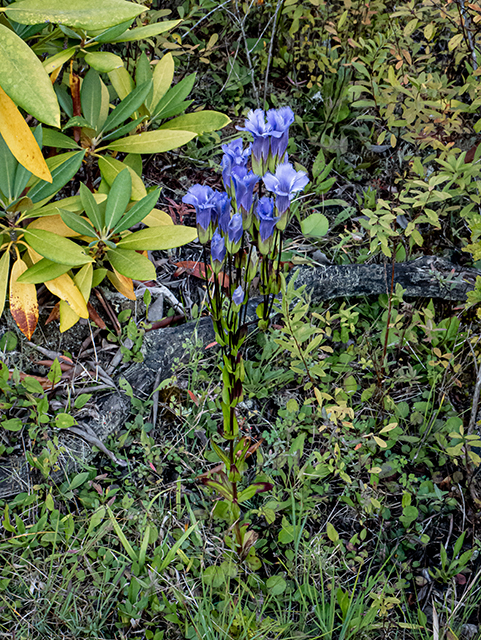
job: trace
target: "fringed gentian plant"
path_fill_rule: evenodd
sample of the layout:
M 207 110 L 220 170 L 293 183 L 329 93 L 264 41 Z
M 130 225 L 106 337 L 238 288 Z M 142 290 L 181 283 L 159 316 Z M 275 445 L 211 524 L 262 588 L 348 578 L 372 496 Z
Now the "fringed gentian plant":
M 204 484 L 216 491 L 223 499 L 216 504 L 215 514 L 231 524 L 226 540 L 241 560 L 247 560 L 251 568 L 258 568 L 261 562 L 255 555 L 254 546 L 257 536 L 241 518 L 241 505 L 256 494 L 273 488 L 268 482 L 255 482 L 240 490 L 239 485 L 246 466 L 246 460 L 257 448 L 248 437 L 240 435 L 236 409 L 243 396 L 244 366 L 240 350 L 247 334 L 246 313 L 251 281 L 260 273 L 260 288 L 265 298 L 257 310 L 261 327 L 266 329 L 274 295 L 280 291 L 280 260 L 282 249 L 282 236 L 291 216 L 291 203 L 296 193 L 302 191 L 309 181 L 305 172 L 295 170 L 287 158 L 289 128 L 295 118 L 289 106 L 266 112 L 258 109 L 249 113 L 244 126 L 237 129 L 251 133 L 254 141 L 246 148 L 240 137 L 223 146 L 222 175 L 225 192 L 217 192 L 207 186 L 196 184 L 190 188 L 183 201 L 195 207 L 199 240 L 203 246 L 205 265 L 207 248 L 210 242 L 210 261 L 213 273 L 213 287 L 207 286 L 210 313 L 213 321 L 217 343 L 221 347 L 223 360 L 222 375 L 223 387 L 219 403 L 223 417 L 222 435 L 229 445 L 226 450 L 211 442 L 222 464 L 213 471 L 200 476 Z

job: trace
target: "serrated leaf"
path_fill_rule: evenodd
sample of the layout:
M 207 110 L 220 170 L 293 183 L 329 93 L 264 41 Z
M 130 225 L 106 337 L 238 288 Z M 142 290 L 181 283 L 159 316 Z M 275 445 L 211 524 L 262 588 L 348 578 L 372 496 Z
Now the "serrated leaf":
M 72 268 L 71 265 L 64 265 L 53 262 L 45 258 L 43 258 L 30 267 L 18 278 L 18 282 L 29 284 L 40 284 L 50 280 L 52 280 L 68 272 Z
M 75 266 L 79 266 L 93 261 L 91 257 L 87 255 L 80 246 L 68 239 L 47 231 L 36 229 L 26 229 L 23 231 L 25 239 L 32 248 L 44 257 L 60 264 Z
M 17 325 L 22 333 L 30 340 L 36 327 L 38 320 L 38 306 L 35 285 L 19 283 L 18 278 L 23 272 L 27 270 L 27 266 L 23 260 L 17 259 L 12 268 L 10 278 L 10 294 L 9 298 L 10 304 L 10 311 Z
M 159 130 L 170 130 L 174 129 L 178 130 L 189 131 L 199 134 L 207 132 L 217 131 L 221 129 L 231 122 L 230 118 L 219 112 L 206 110 L 182 115 L 162 125 Z
M 109 156 L 103 156 L 98 159 L 99 167 L 103 177 L 109 186 L 110 187 L 118 174 L 126 168 L 129 170 L 132 180 L 132 188 L 131 199 L 135 201 L 140 200 L 147 195 L 147 191 L 143 182 L 133 169 L 127 165 Z
M 142 133 L 117 140 L 109 144 L 106 148 L 116 151 L 144 154 L 162 153 L 179 147 L 185 144 L 194 138 L 197 134 L 187 131 L 179 131 L 157 130 Z
M 88 221 L 84 219 L 79 215 L 75 213 L 65 210 L 59 208 L 60 215 L 62 220 L 67 226 L 81 235 L 86 236 L 90 238 L 98 238 L 96 231 Z
M 303 220 L 301 222 L 301 229 L 303 233 L 307 236 L 316 237 L 322 237 L 328 232 L 329 228 L 329 222 L 327 218 L 323 214 L 317 213 L 313 213 Z
M 153 73 L 153 93 L 152 98 L 148 107 L 150 112 L 152 113 L 155 107 L 166 93 L 169 89 L 172 83 L 174 74 L 174 62 L 172 54 L 169 52 L 163 56 L 161 60 L 156 64 Z
M 123 214 L 131 198 L 132 186 L 132 179 L 127 166 L 116 177 L 111 186 L 106 205 L 105 214 L 105 228 L 108 230 L 113 230 Z
M 136 41 L 155 36 L 165 32 L 174 28 L 182 21 L 180 20 L 169 20 L 171 21 L 159 22 L 129 30 L 120 36 L 110 41 L 117 43 Z
M 98 72 L 95 67 L 88 71 L 83 80 L 80 93 L 82 110 L 85 117 L 91 124 L 94 129 L 97 130 L 102 104 L 102 95 L 101 80 Z
M 107 73 L 124 66 L 122 58 L 110 52 L 93 52 L 85 55 L 85 61 L 90 67 L 99 72 L 103 73 Z
M 146 11 L 146 7 L 122 0 L 81 0 L 81 2 L 71 2 L 66 5 L 65 0 L 20 0 L 8 6 L 6 10 L 7 16 L 16 22 L 27 25 L 32 25 L 46 22 L 57 23 L 71 27 L 87 30 L 96 30 L 105 29 L 134 18 L 141 13 Z
M 0 260 L 0 317 L 2 314 L 4 309 L 6 297 L 10 264 L 10 252 L 5 250 Z
M 57 192 L 76 174 L 80 167 L 86 152 L 86 150 L 75 152 L 60 155 L 48 160 L 59 161 L 64 158 L 63 162 L 54 169 L 50 167 L 53 180 L 51 184 L 44 181 L 37 182 L 28 192 L 28 197 L 35 203 L 39 202 L 44 199 L 53 195 Z
M 115 233 L 119 233 L 141 222 L 151 213 L 158 199 L 161 190 L 155 190 L 147 195 L 147 196 L 133 205 L 122 217 L 119 222 L 115 227 Z
M 151 261 L 143 255 L 132 250 L 122 249 L 119 248 L 114 250 L 108 250 L 107 257 L 110 262 L 116 271 L 125 276 L 137 280 L 152 280 L 156 278 L 156 273 L 155 268 Z
M 135 88 L 126 98 L 122 100 L 110 114 L 104 124 L 102 131 L 107 132 L 114 129 L 119 126 L 137 110 L 144 102 L 152 86 L 152 81 L 149 81 Z
M 16 159 L 25 169 L 41 179 L 51 183 L 52 177 L 38 144 L 28 125 L 14 103 L 0 86 L 0 132 L 6 144 Z
M 41 122 L 56 127 L 60 127 L 60 111 L 57 99 L 50 80 L 40 61 L 30 47 L 10 29 L 0 23 L 0 85 L 4 91 L 14 102 Z
M 178 225 L 171 226 L 153 227 L 132 233 L 120 240 L 117 246 L 122 249 L 141 250 L 166 250 L 178 247 L 193 241 L 197 236 L 197 229 L 190 227 Z

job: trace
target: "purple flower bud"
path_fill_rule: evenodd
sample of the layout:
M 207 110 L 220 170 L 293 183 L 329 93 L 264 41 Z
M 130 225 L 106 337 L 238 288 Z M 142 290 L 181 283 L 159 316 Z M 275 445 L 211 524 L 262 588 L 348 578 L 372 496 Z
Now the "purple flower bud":
M 276 194 L 276 207 L 281 215 L 289 208 L 292 197 L 297 192 L 303 190 L 309 181 L 306 173 L 302 171 L 296 172 L 290 163 L 279 164 L 276 170 L 275 175 L 268 173 L 264 176 L 263 181 L 267 189 Z
M 215 217 L 219 227 L 222 233 L 225 234 L 227 233 L 227 227 L 230 220 L 230 199 L 226 192 L 215 192 L 213 198 Z
M 196 219 L 197 223 L 203 230 L 207 230 L 212 220 L 214 209 L 214 204 L 213 200 L 214 192 L 212 188 L 206 185 L 195 184 L 189 189 L 187 193 L 182 199 L 184 203 L 193 205 L 196 211 Z
M 266 242 L 273 234 L 276 224 L 280 217 L 274 217 L 274 199 L 264 196 L 258 202 L 256 210 L 256 214 L 260 222 L 259 227 L 260 236 L 262 242 Z
M 234 185 L 236 202 L 238 210 L 241 206 L 248 214 L 252 207 L 254 186 L 256 185 L 260 178 L 251 171 L 247 171 L 246 167 L 235 167 L 232 171 L 232 181 Z
M 211 240 L 211 256 L 213 261 L 217 261 L 222 264 L 226 254 L 226 250 L 224 238 L 220 234 L 217 228 Z
M 230 189 L 231 179 L 231 173 L 233 168 L 237 166 L 246 167 L 251 151 L 250 146 L 244 150 L 242 138 L 238 138 L 225 145 L 222 145 L 222 150 L 224 151 L 224 155 L 222 159 L 222 175 L 224 184 L 226 189 Z
M 244 293 L 243 289 L 241 285 L 239 285 L 234 291 L 232 297 L 232 302 L 236 305 L 240 305 L 243 303 L 244 299 Z
M 246 131 L 252 134 L 254 139 L 252 146 L 252 154 L 255 160 L 258 161 L 267 160 L 270 146 L 270 137 L 272 133 L 272 128 L 270 124 L 266 123 L 264 110 L 256 109 L 255 111 L 251 110 L 248 114 L 244 127 L 237 127 L 238 130 L 242 131 Z
M 289 129 L 290 125 L 294 122 L 294 113 L 290 107 L 283 107 L 276 110 L 270 109 L 267 113 L 267 120 L 272 129 L 272 135 L 270 147 L 272 156 L 277 158 L 277 160 L 281 160 L 284 155 L 288 145 Z
M 243 234 L 243 225 L 242 218 L 241 214 L 234 214 L 231 219 L 228 225 L 227 230 L 228 238 L 229 242 L 235 245 L 240 242 Z

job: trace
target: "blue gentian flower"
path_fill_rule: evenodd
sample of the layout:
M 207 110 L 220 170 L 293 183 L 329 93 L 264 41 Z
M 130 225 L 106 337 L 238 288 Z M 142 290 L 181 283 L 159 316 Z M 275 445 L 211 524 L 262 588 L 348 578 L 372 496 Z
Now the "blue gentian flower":
M 244 167 L 235 167 L 232 171 L 232 182 L 234 186 L 236 211 L 241 213 L 245 230 L 249 230 L 252 222 L 253 193 L 255 185 L 258 183 L 260 178 L 251 171 L 249 171 Z
M 274 199 L 264 196 L 259 201 L 257 205 L 256 212 L 257 217 L 259 220 L 259 231 L 262 242 L 265 242 L 273 235 L 274 229 L 279 218 L 274 216 Z
M 241 285 L 239 285 L 234 291 L 232 295 L 232 302 L 236 305 L 238 306 L 242 304 L 244 300 L 244 293 L 243 289 Z
M 272 134 L 272 126 L 266 122 L 265 113 L 261 108 L 254 111 L 250 110 L 247 116 L 244 127 L 237 127 L 238 130 L 250 132 L 253 136 L 252 152 L 253 162 L 253 167 L 256 172 L 259 166 L 259 173 L 262 173 L 262 163 L 267 162 L 270 146 L 270 138 Z
M 284 163 L 277 166 L 275 175 L 268 173 L 263 177 L 263 181 L 267 189 L 276 195 L 276 205 L 278 212 L 282 215 L 289 208 L 292 197 L 297 192 L 303 190 L 309 181 L 306 173 L 302 171 L 296 171 L 290 163 Z
M 187 193 L 182 199 L 183 202 L 194 206 L 196 213 L 196 220 L 199 240 L 202 244 L 206 244 L 211 239 L 213 231 L 215 219 L 214 190 L 210 187 L 206 185 L 195 184 L 189 189 Z
M 220 234 L 217 228 L 213 235 L 211 242 L 211 256 L 214 270 L 217 274 L 220 270 L 221 266 L 226 254 L 226 250 L 224 238 Z
M 250 145 L 245 149 L 244 148 L 242 139 L 238 138 L 225 145 L 222 145 L 222 150 L 224 151 L 224 155 L 222 159 L 222 175 L 224 184 L 226 189 L 229 190 L 231 186 L 231 173 L 233 168 L 237 166 L 247 167 L 246 166 L 251 152 Z
M 226 245 L 228 253 L 235 254 L 239 250 L 244 230 L 243 223 L 242 215 L 239 213 L 235 213 L 232 217 L 228 225 L 227 230 L 227 240 Z
M 227 193 L 223 192 L 215 192 L 213 198 L 215 215 L 217 223 L 222 233 L 225 234 L 227 233 L 227 227 L 230 220 L 230 199 Z
M 271 108 L 267 113 L 267 120 L 272 129 L 272 136 L 270 146 L 271 155 L 277 162 L 281 162 L 288 146 L 289 128 L 294 121 L 294 113 L 290 107 L 282 107 L 276 110 Z

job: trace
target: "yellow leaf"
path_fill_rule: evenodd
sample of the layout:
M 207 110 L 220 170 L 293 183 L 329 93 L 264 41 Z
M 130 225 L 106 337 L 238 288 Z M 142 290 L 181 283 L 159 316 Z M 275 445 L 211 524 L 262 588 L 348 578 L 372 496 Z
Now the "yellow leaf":
M 0 260 L 0 316 L 2 315 L 4 308 L 7 289 L 9 269 L 10 263 L 10 254 L 8 249 L 4 254 Z
M 15 104 L 0 86 L 0 132 L 10 150 L 18 162 L 37 177 L 48 182 L 52 183 L 52 177 L 41 151 L 30 129 Z
M 10 277 L 10 311 L 17 325 L 22 333 L 30 340 L 36 327 L 38 320 L 38 305 L 35 285 L 29 284 L 18 283 L 17 279 L 28 269 L 26 264 L 23 260 L 19 259 L 13 265 Z
M 127 298 L 134 301 L 137 299 L 133 290 L 133 284 L 132 279 L 122 275 L 114 269 L 113 272 L 108 271 L 107 275 L 110 281 L 117 290 L 118 291 Z
M 161 210 L 154 208 L 142 221 L 142 223 L 150 227 L 173 225 L 172 217 L 167 213 Z
M 72 279 L 68 274 L 64 274 L 54 279 L 46 282 L 45 285 L 50 292 L 66 302 L 78 316 L 87 319 L 89 316 L 86 304 L 84 298 Z
M 59 214 L 51 216 L 47 216 L 36 219 L 29 224 L 27 228 L 30 229 L 39 229 L 49 231 L 63 237 L 77 237 L 81 235 L 69 228 L 63 221 Z
M 377 443 L 380 448 L 386 448 L 387 446 L 386 442 L 384 441 L 380 438 L 376 436 L 373 436 L 374 441 Z
M 85 302 L 89 301 L 92 282 L 93 271 L 93 267 L 90 262 L 79 270 L 74 277 L 74 281 L 82 295 Z M 79 315 L 62 299 L 59 306 L 60 316 L 60 330 L 62 333 L 74 326 L 79 319 Z

